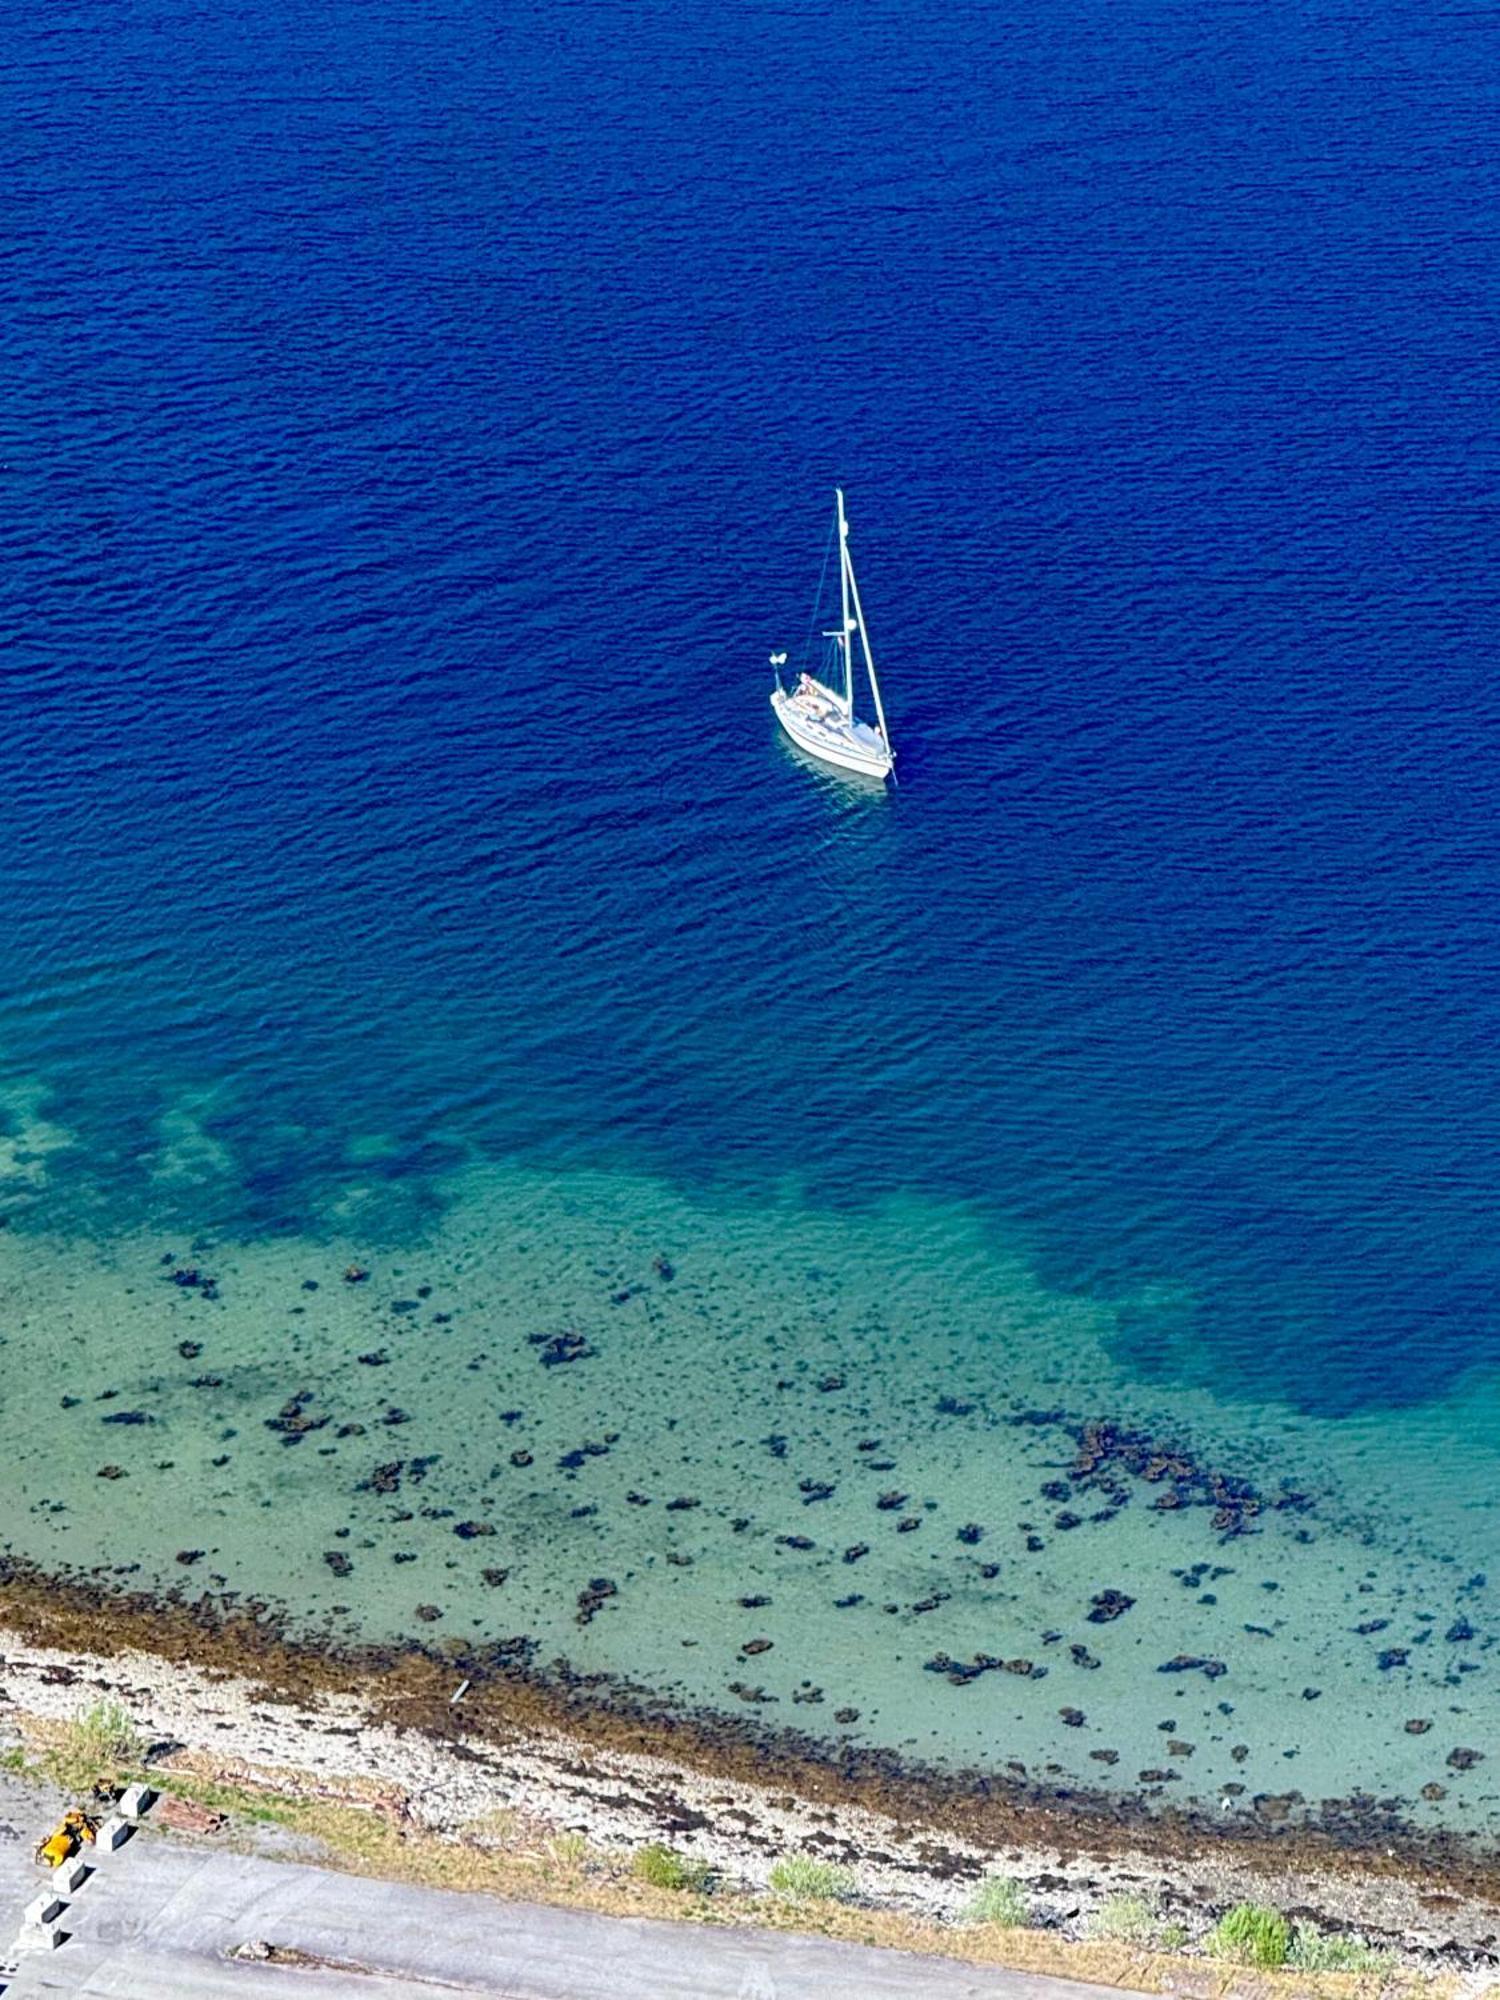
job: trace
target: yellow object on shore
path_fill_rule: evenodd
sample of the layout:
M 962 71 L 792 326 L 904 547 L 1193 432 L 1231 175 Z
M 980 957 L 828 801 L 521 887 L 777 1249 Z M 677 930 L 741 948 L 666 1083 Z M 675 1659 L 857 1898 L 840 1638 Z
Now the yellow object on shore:
M 55 1869 L 71 1858 L 84 1843 L 93 1844 L 97 1831 L 97 1821 L 82 1810 L 72 1810 L 66 1814 L 56 1830 L 39 1844 L 36 1850 L 36 1860 Z

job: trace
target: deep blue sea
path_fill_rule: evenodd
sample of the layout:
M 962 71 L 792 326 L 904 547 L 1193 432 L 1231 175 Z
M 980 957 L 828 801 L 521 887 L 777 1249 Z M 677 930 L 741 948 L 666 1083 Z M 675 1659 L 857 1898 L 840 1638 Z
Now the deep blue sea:
M 0 281 L 1 1070 L 11 1408 L 84 1364 L 117 1368 L 140 1297 L 244 1327 L 214 1344 L 247 1438 L 341 1337 L 333 1324 L 276 1374 L 278 1326 L 308 1272 L 329 1308 L 385 1311 L 424 1256 L 456 1284 L 499 1250 L 550 1275 L 558 1325 L 621 1288 L 589 1232 L 604 1214 L 683 1274 L 710 1273 L 681 1340 L 710 1355 L 734 1334 L 809 1367 L 808 1288 L 844 1287 L 816 1324 L 937 1379 L 971 1336 L 998 1413 L 1057 1372 L 1074 1416 L 1136 1415 L 1250 1454 L 1285 1435 L 1290 1477 L 1376 1540 L 1412 1592 L 1418 1543 L 1462 1583 L 1494 1548 L 1500 1124 L 1500 444 L 1495 425 L 1500 22 L 1445 4 L 945 3 L 554 4 L 63 5 L 15 23 L 0 54 L 7 221 Z M 775 735 L 767 655 L 807 631 L 840 480 L 902 781 L 886 793 L 808 764 Z M 64 1549 L 37 1505 L 72 1446 L 57 1419 L 5 1504 L 9 1545 L 56 1561 L 144 1558 L 125 1484 Z M 615 1398 L 649 1406 L 679 1364 L 599 1335 Z M 717 1384 L 735 1439 L 799 1433 L 729 1368 Z M 520 1338 L 549 1308 L 517 1293 L 509 1302 L 526 1388 L 583 1396 L 590 1364 L 541 1372 Z M 441 1323 L 411 1366 L 448 1422 L 465 1370 Z M 202 1307 L 154 1267 L 191 1247 L 244 1278 Z M 881 1449 L 919 1448 L 909 1379 L 865 1362 L 887 1389 Z M 579 1637 L 642 1673 L 622 1593 Z M 1256 1671 L 1267 1718 L 1302 1699 L 1302 1658 Z M 1438 1467 L 1451 1518 L 1411 1501 L 1416 1466 Z M 1028 1374 L 1006 1329 L 1024 1292 L 1039 1359 Z M 528 1522 L 575 1519 L 565 1494 L 527 1493 Z M 318 1469 L 270 1438 L 264 1479 Z M 914 1645 L 978 1646 L 929 1614 Z M 346 1250 L 376 1270 L 368 1292 L 339 1288 Z M 170 1426 L 171 1383 L 131 1362 Z M 670 1574 L 689 1620 L 701 1567 Z M 225 1521 L 253 1504 L 227 1472 Z

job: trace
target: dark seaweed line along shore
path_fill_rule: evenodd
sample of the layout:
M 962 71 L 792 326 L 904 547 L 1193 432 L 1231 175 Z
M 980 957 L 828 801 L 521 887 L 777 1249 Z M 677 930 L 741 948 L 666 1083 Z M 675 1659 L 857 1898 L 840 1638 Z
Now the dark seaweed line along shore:
M 512 1741 L 529 1730 L 549 1730 L 594 1747 L 663 1759 L 708 1776 L 777 1787 L 818 1803 L 853 1805 L 985 1847 L 1048 1843 L 1065 1853 L 1131 1851 L 1173 1861 L 1200 1858 L 1207 1843 L 1253 1867 L 1275 1861 L 1316 1872 L 1402 1877 L 1441 1891 L 1500 1900 L 1500 1861 L 1453 1833 L 1417 1831 L 1390 1804 L 1363 1797 L 1324 1802 L 1315 1823 L 1279 1818 L 1228 1832 L 1206 1813 L 1018 1775 L 933 1770 L 880 1750 L 822 1743 L 807 1734 L 707 1712 L 671 1712 L 661 1699 L 608 1675 L 577 1675 L 561 1662 L 538 1669 L 531 1640 L 328 1647 L 297 1639 L 271 1605 L 116 1590 L 68 1574 L 52 1575 L 15 1558 L 0 1558 L 0 1622 L 28 1643 L 108 1660 L 130 1651 L 256 1680 L 268 1699 L 307 1705 L 328 1694 L 354 1698 L 381 1724 L 418 1731 L 437 1742 Z M 460 1713 L 451 1700 L 460 1680 L 470 1683 Z

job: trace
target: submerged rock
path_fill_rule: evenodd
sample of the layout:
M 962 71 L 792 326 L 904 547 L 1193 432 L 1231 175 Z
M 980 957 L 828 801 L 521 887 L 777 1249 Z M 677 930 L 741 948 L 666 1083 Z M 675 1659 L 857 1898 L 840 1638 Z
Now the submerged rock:
M 538 1357 L 544 1367 L 551 1368 L 591 1357 L 595 1351 L 580 1332 L 567 1331 L 554 1334 L 536 1333 L 528 1336 L 529 1344 L 539 1350 Z
M 1091 1608 L 1087 1615 L 1089 1622 L 1101 1624 L 1115 1620 L 1131 1608 L 1136 1600 L 1132 1597 L 1116 1589 L 1110 1588 L 1096 1594 L 1091 1600 Z
M 329 1416 L 313 1417 L 307 1414 L 306 1405 L 313 1400 L 313 1391 L 305 1390 L 299 1392 L 284 1403 L 276 1417 L 264 1420 L 266 1428 L 281 1435 L 283 1444 L 295 1444 L 308 1433 L 323 1428 L 330 1420 Z
M 1101 1474 L 1113 1464 L 1145 1482 L 1165 1487 L 1154 1505 L 1162 1510 L 1205 1505 L 1214 1507 L 1212 1526 L 1227 1538 L 1247 1532 L 1249 1523 L 1259 1514 L 1263 1502 L 1248 1481 L 1218 1473 L 1197 1464 L 1185 1451 L 1158 1443 L 1145 1434 L 1093 1419 L 1074 1432 L 1079 1452 L 1072 1471 L 1075 1479 L 1090 1484 L 1106 1484 Z M 1123 1502 L 1124 1494 L 1112 1483 L 1112 1495 Z
M 1286 1822 L 1291 1816 L 1294 1808 L 1305 1803 L 1304 1795 L 1294 1790 L 1284 1794 L 1257 1794 L 1252 1799 L 1252 1807 L 1259 1817 L 1270 1823 L 1277 1824 Z
M 611 1447 L 608 1442 L 586 1441 L 583 1445 L 561 1455 L 557 1462 L 559 1469 L 571 1473 L 581 1469 L 589 1459 L 607 1455 Z
M 608 1577 L 599 1577 L 592 1580 L 578 1596 L 575 1622 L 582 1626 L 589 1624 L 603 1604 L 618 1594 L 618 1585 Z
M 998 1657 L 978 1652 L 971 1661 L 961 1661 L 944 1652 L 940 1652 L 924 1663 L 924 1671 L 942 1674 L 955 1686 L 965 1686 L 985 1673 L 1001 1670 L 1004 1664 Z

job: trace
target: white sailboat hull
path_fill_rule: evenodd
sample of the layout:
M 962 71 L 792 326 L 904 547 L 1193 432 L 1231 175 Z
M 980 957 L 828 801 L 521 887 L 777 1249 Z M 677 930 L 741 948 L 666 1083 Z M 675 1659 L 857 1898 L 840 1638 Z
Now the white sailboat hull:
M 866 724 L 848 716 L 831 701 L 809 702 L 803 695 L 792 695 L 778 687 L 769 698 L 778 719 L 788 736 L 801 748 L 822 761 L 875 778 L 884 779 L 893 769 L 893 756 L 880 734 Z

